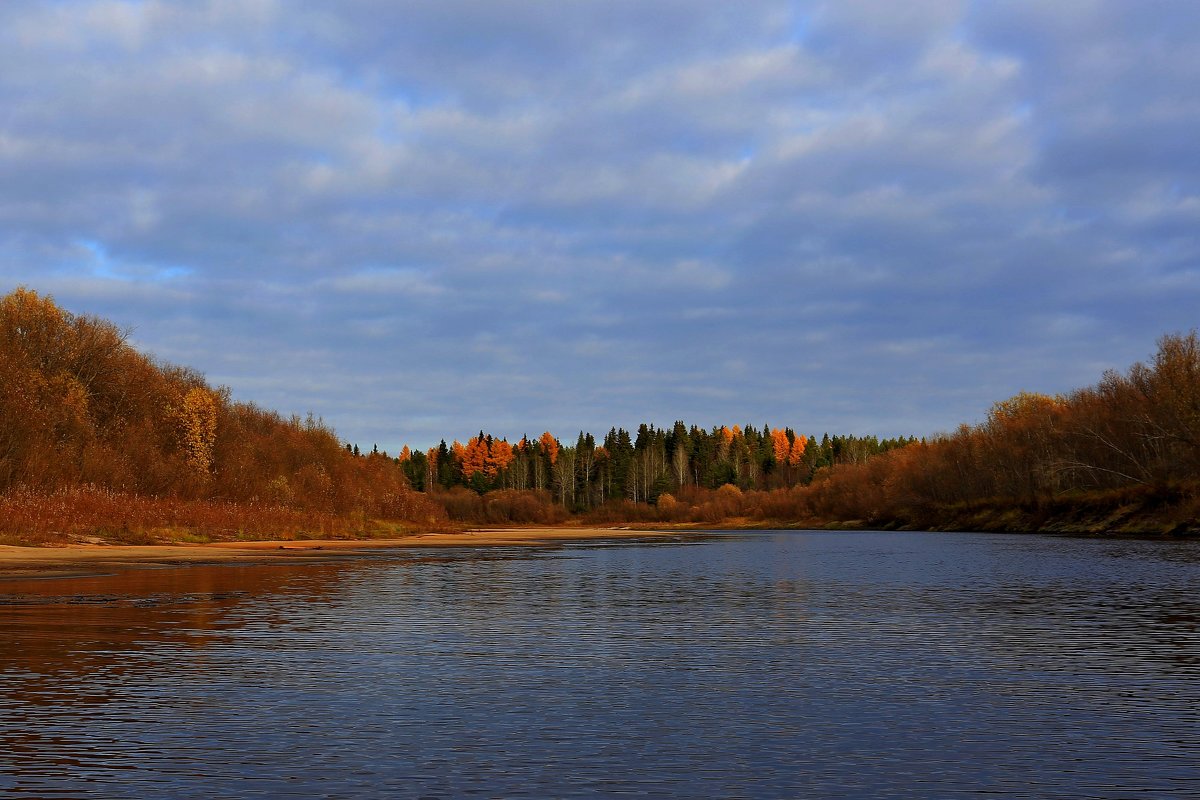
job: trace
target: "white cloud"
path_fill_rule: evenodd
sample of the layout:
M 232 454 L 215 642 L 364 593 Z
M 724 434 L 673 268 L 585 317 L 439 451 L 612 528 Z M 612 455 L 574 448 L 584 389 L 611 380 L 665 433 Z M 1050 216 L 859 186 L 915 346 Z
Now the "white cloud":
M 420 296 L 425 297 L 432 297 L 445 293 L 445 288 L 436 284 L 426 275 L 419 270 L 407 268 L 381 268 L 356 271 L 350 274 L 322 281 L 317 285 L 352 295 Z
M 138 329 L 138 342 L 285 411 L 315 409 L 349 436 L 388 445 L 435 443 L 448 419 L 502 419 L 531 430 L 560 422 L 572 430 L 698 414 L 717 422 L 768 418 L 807 429 L 867 424 L 948 427 L 1020 387 L 1054 392 L 1092 379 L 1096 363 L 1119 367 L 1145 355 L 1160 332 L 1194 326 L 1200 185 L 1197 12 L 1183 4 L 1155 4 L 1152 14 L 1127 3 L 771 2 L 594 0 L 544 5 L 469 2 L 122 2 L 0 3 L 0 281 L 49 289 L 76 310 L 101 312 Z M 722 386 L 722 363 L 738 363 L 738 391 Z M 323 380 L 304 382 L 315 363 Z

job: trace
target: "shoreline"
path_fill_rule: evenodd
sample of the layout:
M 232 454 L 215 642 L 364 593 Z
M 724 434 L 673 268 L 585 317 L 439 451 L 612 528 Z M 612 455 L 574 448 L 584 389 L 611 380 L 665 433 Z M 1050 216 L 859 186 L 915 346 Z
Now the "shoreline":
M 366 550 L 426 548 L 541 546 L 574 541 L 596 541 L 622 539 L 676 539 L 684 532 L 622 528 L 576 527 L 485 528 L 451 533 L 424 533 L 384 539 L 338 539 L 276 540 L 148 545 L 81 544 L 45 547 L 0 545 L 0 582 L 38 578 L 60 578 L 89 576 L 124 570 L 220 564 L 271 563 L 285 564 L 353 557 Z

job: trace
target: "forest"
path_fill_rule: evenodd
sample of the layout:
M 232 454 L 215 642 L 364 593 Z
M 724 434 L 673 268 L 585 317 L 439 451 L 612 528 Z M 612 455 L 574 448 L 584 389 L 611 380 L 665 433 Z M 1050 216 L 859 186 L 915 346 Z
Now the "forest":
M 824 434 L 819 441 L 788 428 L 723 426 L 707 430 L 678 421 L 669 429 L 643 423 L 632 436 L 625 428 L 612 428 L 599 442 L 592 433 L 580 432 L 573 444 L 565 444 L 548 432 L 532 439 L 525 435 L 516 443 L 482 432 L 464 444 L 457 441 L 421 452 L 404 448 L 398 457 L 413 487 L 432 495 L 453 518 L 481 522 L 560 522 L 573 515 L 594 522 L 671 520 L 668 509 L 680 508 L 681 499 L 695 500 L 723 487 L 728 491 L 776 492 L 810 484 L 813 475 L 834 465 L 864 463 L 875 456 L 916 443 L 915 437 L 888 439 Z
M 1089 532 L 1188 533 L 1200 530 L 1200 345 L 1195 332 L 1163 336 L 1151 361 L 1104 374 L 1096 385 L 1058 396 L 1024 393 L 995 404 L 982 423 L 926 438 L 803 434 L 790 427 L 746 424 L 705 429 L 679 421 L 670 427 L 612 428 L 599 439 L 585 431 L 564 442 L 548 432 L 514 441 L 486 433 L 426 450 L 405 448 L 395 456 L 345 443 L 320 418 L 288 416 L 240 402 L 193 370 L 158 362 L 128 345 L 125 333 L 105 320 L 68 312 L 47 297 L 21 287 L 0 301 L 0 543 L 39 543 L 89 538 L 125 542 L 245 538 L 356 537 L 481 525 L 569 523 L 751 527 L 859 527 L 964 530 L 1055 530 Z

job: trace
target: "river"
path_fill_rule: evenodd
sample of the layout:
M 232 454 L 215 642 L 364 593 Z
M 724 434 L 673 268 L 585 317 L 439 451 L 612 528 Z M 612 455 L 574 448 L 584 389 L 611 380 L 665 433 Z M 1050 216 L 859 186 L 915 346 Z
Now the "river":
M 144 569 L 87 578 L 0 581 L 0 797 L 766 797 L 1200 797 L 1200 542 L 1075 539 L 1040 536 L 910 533 L 754 532 L 710 535 L 671 543 L 621 542 L 526 548 L 385 551 L 320 563 Z

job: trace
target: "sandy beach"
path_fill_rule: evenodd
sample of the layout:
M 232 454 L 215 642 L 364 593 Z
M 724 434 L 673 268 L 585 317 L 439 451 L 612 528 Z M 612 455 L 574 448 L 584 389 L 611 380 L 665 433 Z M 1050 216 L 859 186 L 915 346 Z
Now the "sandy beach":
M 621 528 L 547 527 L 542 528 L 480 529 L 450 533 L 426 533 L 388 539 L 347 540 L 343 539 L 228 542 L 134 546 L 85 544 L 50 547 L 0 546 L 0 578 L 67 577 L 130 569 L 238 562 L 297 562 L 338 557 L 351 557 L 364 550 L 396 548 L 536 546 L 568 541 L 621 539 L 672 538 L 678 534 L 659 531 L 633 530 Z

